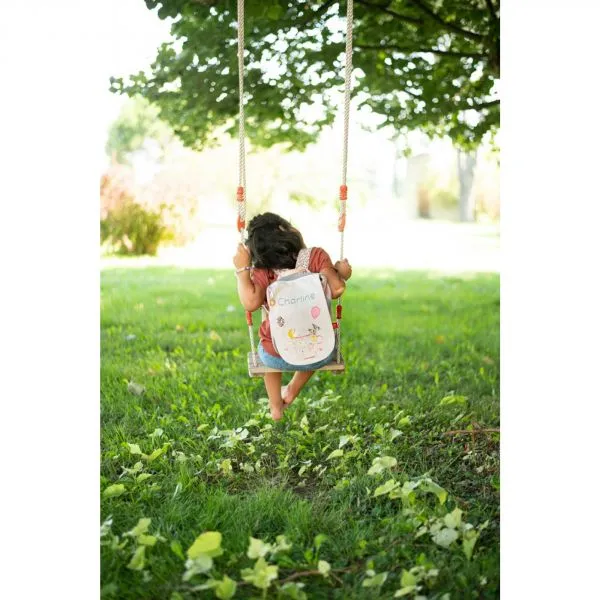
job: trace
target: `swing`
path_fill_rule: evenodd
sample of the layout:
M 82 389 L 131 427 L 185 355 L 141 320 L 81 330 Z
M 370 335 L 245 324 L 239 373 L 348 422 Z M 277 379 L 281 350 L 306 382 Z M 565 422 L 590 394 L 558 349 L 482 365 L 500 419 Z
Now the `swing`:
M 237 204 L 238 210 L 237 227 L 242 243 L 244 243 L 246 224 L 246 193 L 245 143 L 244 82 L 244 0 L 238 0 L 237 7 L 238 29 L 238 62 L 239 84 L 239 176 L 237 192 Z M 352 51 L 353 0 L 347 0 L 347 9 L 344 111 L 344 132 L 342 158 L 342 183 L 339 194 L 339 206 L 338 229 L 340 233 L 340 261 L 344 256 L 344 232 L 346 220 L 348 142 L 350 101 L 351 91 Z M 280 370 L 267 367 L 261 361 L 255 346 L 252 315 L 251 311 L 246 311 L 246 321 L 248 326 L 250 345 L 250 351 L 247 356 L 248 373 L 250 377 L 261 377 L 270 372 L 281 372 Z M 336 335 L 335 354 L 334 360 L 317 370 L 322 371 L 329 371 L 335 374 L 342 374 L 345 370 L 345 365 L 341 352 L 341 334 L 342 302 L 340 297 L 337 302 L 334 326 Z M 266 311 L 262 307 L 262 318 L 265 318 Z

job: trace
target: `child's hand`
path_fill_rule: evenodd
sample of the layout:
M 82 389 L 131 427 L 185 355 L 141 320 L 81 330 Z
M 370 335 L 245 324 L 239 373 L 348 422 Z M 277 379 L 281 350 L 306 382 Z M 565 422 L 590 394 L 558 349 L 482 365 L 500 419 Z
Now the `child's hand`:
M 350 279 L 352 272 L 352 268 L 347 259 L 336 262 L 334 266 L 340 277 L 346 280 Z
M 237 270 L 238 269 L 251 266 L 251 260 L 250 253 L 248 249 L 245 245 L 240 243 L 238 246 L 236 254 L 233 258 L 233 263 Z

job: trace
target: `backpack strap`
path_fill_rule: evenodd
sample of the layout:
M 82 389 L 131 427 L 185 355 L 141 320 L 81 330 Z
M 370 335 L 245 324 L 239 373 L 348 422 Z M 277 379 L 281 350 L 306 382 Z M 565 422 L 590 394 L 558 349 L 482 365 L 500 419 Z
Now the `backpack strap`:
M 312 248 L 302 248 L 298 254 L 296 265 L 296 269 L 302 269 L 309 272 L 309 264 Z

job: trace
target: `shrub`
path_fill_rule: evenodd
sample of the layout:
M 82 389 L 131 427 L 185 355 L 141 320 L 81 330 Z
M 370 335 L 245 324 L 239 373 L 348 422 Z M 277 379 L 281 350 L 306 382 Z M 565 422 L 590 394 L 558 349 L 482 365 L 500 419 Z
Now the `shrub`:
M 130 197 L 121 202 L 120 206 L 110 211 L 101 221 L 101 241 L 108 244 L 115 253 L 126 255 L 156 255 L 160 243 L 172 236 L 164 224 L 163 219 L 164 205 L 157 212 L 147 209 L 138 204 Z

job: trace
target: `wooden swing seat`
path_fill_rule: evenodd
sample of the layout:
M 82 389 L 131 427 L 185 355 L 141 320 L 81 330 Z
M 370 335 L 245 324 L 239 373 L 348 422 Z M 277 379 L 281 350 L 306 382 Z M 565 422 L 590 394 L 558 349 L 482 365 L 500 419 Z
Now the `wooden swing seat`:
M 263 377 L 266 373 L 273 372 L 285 372 L 280 370 L 267 367 L 261 361 L 257 353 L 255 353 L 256 363 L 256 367 L 254 364 L 253 357 L 253 353 L 249 352 L 247 356 L 248 373 L 250 377 Z M 334 360 L 326 365 L 316 370 L 321 371 L 330 371 L 334 374 L 342 374 L 345 370 L 345 364 L 342 356 L 340 356 L 340 361 Z M 289 372 L 293 372 L 293 368 L 286 371 Z

